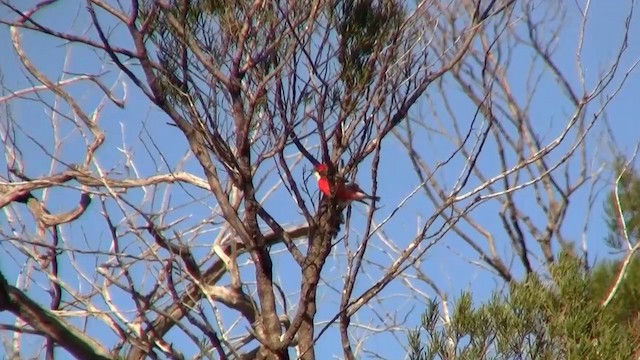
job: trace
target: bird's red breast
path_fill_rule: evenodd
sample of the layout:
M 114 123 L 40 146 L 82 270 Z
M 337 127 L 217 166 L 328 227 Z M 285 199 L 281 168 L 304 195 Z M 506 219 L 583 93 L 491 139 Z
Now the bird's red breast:
M 336 198 L 340 201 L 345 201 L 360 200 L 364 198 L 363 193 L 356 184 L 344 184 L 344 182 L 338 182 L 336 185 L 335 194 Z M 318 186 L 321 192 L 327 196 L 331 196 L 332 192 L 332 187 L 329 181 L 326 177 L 321 177 L 318 181 Z
M 370 199 L 379 200 L 379 197 L 374 197 L 365 193 L 356 183 L 346 183 L 342 178 L 337 178 L 333 184 L 327 177 L 328 166 L 324 164 L 317 164 L 315 168 L 314 174 L 318 182 L 318 186 L 321 192 L 327 196 L 332 196 L 332 190 L 335 191 L 335 196 L 338 201 L 343 202 L 359 201 L 364 202 L 363 199 Z

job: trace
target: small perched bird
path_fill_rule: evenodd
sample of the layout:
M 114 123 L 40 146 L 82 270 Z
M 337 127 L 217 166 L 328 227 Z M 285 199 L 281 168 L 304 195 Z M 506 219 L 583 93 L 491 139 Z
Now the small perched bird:
M 368 203 L 364 201 L 366 199 L 378 201 L 380 197 L 370 195 L 366 193 L 355 183 L 347 183 L 342 179 L 336 177 L 334 182 L 337 184 L 337 188 L 333 190 L 333 185 L 328 178 L 328 168 L 326 164 L 317 164 L 314 169 L 314 175 L 318 183 L 318 186 L 321 192 L 327 196 L 331 196 L 333 191 L 334 190 L 336 198 L 343 206 L 349 205 L 353 201 L 358 201 L 368 205 Z

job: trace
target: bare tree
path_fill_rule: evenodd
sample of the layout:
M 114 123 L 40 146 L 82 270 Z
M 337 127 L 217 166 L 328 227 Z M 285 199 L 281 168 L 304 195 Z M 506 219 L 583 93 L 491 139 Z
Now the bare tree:
M 530 1 L 424 1 L 412 4 L 395 1 L 133 1 L 129 3 L 89 0 L 78 9 L 50 0 L 29 5 L 3 0 L 3 23 L 19 68 L 30 85 L 14 88 L 6 85 L 0 101 L 5 108 L 1 134 L 6 156 L 0 190 L 0 205 L 7 219 L 1 226 L 5 262 L 20 269 L 0 282 L 0 310 L 10 312 L 12 338 L 4 338 L 7 352 L 19 358 L 25 337 L 44 338 L 43 353 L 51 360 L 58 346 L 78 358 L 324 358 L 341 348 L 342 358 L 353 359 L 380 352 L 370 339 L 396 339 L 401 350 L 411 308 L 430 296 L 442 299 L 444 326 L 448 315 L 446 281 L 431 275 L 424 261 L 443 248 L 507 282 L 553 263 L 559 246 L 586 257 L 587 246 L 576 247 L 580 230 L 563 233 L 572 198 L 586 194 L 592 205 L 600 168 L 592 160 L 598 139 L 590 133 L 604 119 L 610 102 L 621 93 L 638 60 L 628 54 L 635 1 L 622 27 L 615 52 L 594 83 L 581 67 L 584 38 L 590 14 L 590 3 L 569 5 Z M 372 193 L 381 195 L 383 205 L 342 207 L 333 196 L 320 197 L 309 177 L 312 166 L 327 163 L 332 180 L 370 176 Z M 578 78 L 572 78 L 556 48 L 568 12 L 580 15 L 574 65 L 578 64 Z M 550 80 L 564 110 L 543 121 L 539 96 L 542 82 Z M 54 70 L 28 42 L 37 41 L 65 49 L 63 71 Z M 419 208 L 416 233 L 398 233 L 394 224 L 406 226 Z M 400 294 L 406 300 L 401 310 L 391 294 Z M 464 250 L 449 243 L 462 239 Z M 527 64 L 517 53 L 525 51 Z

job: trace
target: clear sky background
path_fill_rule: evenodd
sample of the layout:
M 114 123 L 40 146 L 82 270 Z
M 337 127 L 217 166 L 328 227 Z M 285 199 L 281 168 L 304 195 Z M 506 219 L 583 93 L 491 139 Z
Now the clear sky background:
M 141 177 L 173 171 L 188 152 L 185 138 L 176 128 L 166 125 L 167 118 L 101 55 L 77 45 L 70 46 L 41 35 L 23 32 L 23 42 L 27 53 L 39 69 L 54 79 L 70 78 L 62 73 L 104 73 L 102 78 L 120 96 L 126 95 L 126 108 L 121 110 L 107 102 L 98 122 L 108 137 L 97 157 L 103 168 L 125 177 L 125 171 L 138 172 Z M 21 128 L 17 138 L 25 162 L 27 175 L 36 177 L 65 170 L 65 163 L 52 165 L 47 152 L 53 144 L 51 124 L 55 122 L 67 140 L 57 156 L 68 164 L 81 162 L 84 156 L 84 142 L 71 123 L 45 109 L 36 100 L 14 100 L 10 101 L 10 114 Z M 490 272 L 472 264 L 478 256 L 452 232 L 425 254 L 422 270 L 433 278 L 441 289 L 454 298 L 464 290 L 472 291 L 478 302 L 486 299 L 499 282 Z M 625 20 L 631 5 L 630 0 L 610 1 L 592 1 L 581 59 L 589 87 L 595 83 L 601 70 L 611 63 L 620 43 Z M 373 220 L 380 222 L 419 184 L 403 149 L 395 139 L 389 137 L 385 141 L 378 179 L 378 193 L 384 200 Z M 593 210 L 588 212 L 588 186 L 572 200 L 562 233 L 569 239 L 581 241 L 585 219 L 589 218 L 586 236 L 590 261 L 611 256 L 603 240 L 607 233 L 602 203 L 612 184 L 602 180 Z M 640 73 L 635 69 L 606 113 L 616 146 L 629 156 L 640 139 Z M 392 314 L 405 319 L 404 325 L 411 327 L 419 323 L 421 304 L 403 283 L 395 282 L 382 292 L 378 312 L 363 308 L 355 321 L 365 333 L 381 324 L 380 318 Z M 532 103 L 531 117 L 547 141 L 559 134 L 572 110 L 550 74 L 546 74 Z M 214 198 L 202 191 L 171 186 L 169 202 L 174 209 L 164 221 L 168 223 L 186 217 L 176 230 L 186 229 L 209 217 L 215 204 Z M 96 201 L 80 222 L 64 227 L 65 246 L 94 250 L 108 250 L 111 243 Z M 433 212 L 433 206 L 421 195 L 412 198 L 384 227 L 386 235 L 402 248 L 414 237 L 419 224 Z M 556 36 L 557 49 L 553 56 L 560 68 L 577 84 L 576 51 L 580 20 L 578 9 L 583 3 L 567 2 L 563 30 Z M 319 291 L 320 306 L 317 318 L 320 322 L 330 319 L 338 308 L 345 263 L 343 249 L 337 246 L 323 272 L 324 286 Z M 37 19 L 57 29 L 95 36 L 84 6 L 67 0 L 49 8 Z M 5 90 L 1 97 L 32 85 L 16 58 L 7 27 L 3 25 L 0 29 L 0 64 Z M 470 120 L 477 110 L 450 81 L 444 94 L 433 86 L 411 116 L 431 116 L 435 113 L 444 114 L 440 97 L 446 97 L 455 104 L 457 117 Z M 284 225 L 300 224 L 303 220 L 289 194 L 282 187 L 265 198 L 265 206 Z M 404 332 L 387 331 L 369 338 L 364 344 L 367 350 L 389 359 L 400 358 L 406 337 Z M 297 297 L 299 278 L 294 262 L 281 248 L 274 247 L 274 275 L 289 296 Z M 485 226 L 496 238 L 501 253 L 512 254 L 511 248 L 497 216 L 499 205 L 489 201 L 473 211 L 474 219 Z M 382 272 L 377 266 L 384 268 L 391 263 L 382 240 L 374 236 L 369 253 L 368 272 L 357 285 L 355 295 L 365 290 Z M 0 248 L 0 267 L 10 283 L 25 282 L 25 257 L 5 243 Z M 602 167 L 611 157 L 610 149 L 603 140 L 606 129 L 600 121 L 587 137 L 591 172 Z M 525 82 L 531 59 L 531 53 L 520 51 L 508 71 L 513 91 L 518 98 L 525 99 L 528 95 Z M 447 160 L 453 147 L 444 137 L 434 132 L 425 132 L 421 153 L 434 164 Z M 75 277 L 75 265 L 90 275 L 105 258 L 78 255 L 70 264 L 62 264 L 61 276 L 73 286 L 87 286 L 87 280 Z M 49 211 L 67 211 L 77 203 L 77 190 L 56 189 L 45 194 Z M 633 18 L 627 53 L 621 60 L 621 74 L 640 58 L 640 22 Z M 93 109 L 104 100 L 95 89 L 79 84 L 66 87 L 86 109 Z M 338 332 L 332 330 L 318 342 L 318 359 L 341 358 Z M 133 202 L 147 200 L 145 210 L 160 210 L 165 192 L 151 193 L 133 189 L 126 197 Z M 478 165 L 492 177 L 499 173 L 494 142 L 489 141 Z M 191 239 L 195 255 L 204 256 L 209 252 L 217 226 L 211 225 L 207 232 Z M 109 347 L 117 338 L 98 321 L 88 321 L 86 332 Z M 47 279 L 34 275 L 28 294 L 48 305 Z M 465 163 L 456 158 L 440 175 L 444 184 L 452 185 Z M 356 206 L 353 211 L 351 239 L 355 242 L 364 226 L 364 207 Z M 124 47 L 131 45 L 122 28 L 112 28 L 111 38 Z M 149 289 L 155 284 L 155 279 L 142 267 L 133 271 Z M 193 158 L 189 157 L 179 166 L 198 176 L 204 175 Z M 134 309 L 126 294 L 115 292 L 112 300 L 124 308 Z M 303 162 L 293 170 L 301 183 L 308 174 L 310 165 Z M 281 180 L 272 172 L 260 192 L 264 195 Z M 132 236 L 124 235 L 126 245 L 143 251 L 147 247 Z M 358 180 L 365 189 L 370 188 L 369 170 L 360 170 Z M 520 203 L 533 203 L 532 192 L 527 190 L 515 195 Z M 165 339 L 178 344 L 186 342 L 182 334 L 174 330 Z M 15 231 L 35 234 L 33 220 L 25 217 L 25 228 Z M 236 318 L 236 312 L 223 310 L 222 318 L 228 325 Z M 8 233 L 7 210 L 0 211 L 0 226 Z M 545 219 L 539 210 L 531 210 L 533 222 L 544 223 Z M 135 167 L 128 166 L 122 148 L 132 153 Z M 567 145 L 562 145 L 550 158 L 559 159 Z M 28 340 L 40 345 L 39 339 L 26 337 L 25 355 L 29 354 Z M 248 266 L 243 274 L 248 283 L 254 277 Z M 12 323 L 12 317 L 0 313 L 0 322 Z M 416 284 L 428 296 L 435 296 L 430 288 Z M 85 326 L 84 319 L 69 319 L 77 326 Z M 51 103 L 56 99 L 42 91 L 42 98 Z M 3 7 L 1 17 L 5 19 L 14 17 Z M 61 114 L 69 114 L 68 106 L 59 104 Z M 605 179 L 611 181 L 610 169 L 604 167 Z M 7 168 L 4 156 L 0 161 L 0 168 Z M 30 7 L 35 2 L 25 1 L 22 8 Z M 472 181 L 465 189 L 469 190 L 479 183 Z M 180 348 L 187 356 L 196 353 Z M 361 358 L 369 358 L 370 354 L 360 352 Z M 536 270 L 542 270 L 542 264 L 536 263 Z

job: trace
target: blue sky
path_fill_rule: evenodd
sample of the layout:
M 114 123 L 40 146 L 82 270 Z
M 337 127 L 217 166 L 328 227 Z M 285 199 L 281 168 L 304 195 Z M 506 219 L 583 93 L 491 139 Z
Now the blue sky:
M 167 118 L 155 107 L 101 55 L 78 46 L 68 46 L 44 36 L 29 33 L 22 36 L 26 51 L 39 69 L 54 79 L 60 79 L 63 70 L 72 73 L 106 73 L 102 78 L 120 97 L 127 93 L 127 105 L 123 110 L 108 104 L 100 114 L 100 126 L 108 136 L 98 155 L 100 165 L 118 177 L 137 170 L 142 177 L 174 171 L 187 152 L 186 140 L 176 128 L 166 125 Z M 50 159 L 42 149 L 34 145 L 34 140 L 50 150 L 52 145 L 52 118 L 58 123 L 60 136 L 68 138 L 58 155 L 66 163 L 82 162 L 84 142 L 71 122 L 51 115 L 51 111 L 30 100 L 15 100 L 10 103 L 11 114 L 22 129 L 17 139 L 27 165 L 25 174 L 35 177 L 50 173 Z M 454 298 L 463 290 L 472 290 L 477 300 L 485 299 L 500 282 L 484 269 L 468 264 L 478 256 L 452 231 L 425 254 L 421 270 L 433 278 L 442 291 Z M 595 83 L 601 70 L 613 62 L 630 1 L 593 1 L 581 58 L 588 88 Z M 176 228 L 180 233 L 211 217 L 216 201 L 203 191 L 191 187 L 161 186 L 155 191 L 130 190 L 125 198 L 135 203 L 144 202 L 146 211 L 159 211 L 166 204 L 172 208 L 164 223 L 184 219 Z M 382 207 L 373 218 L 381 222 L 419 183 L 405 152 L 395 138 L 385 138 L 378 180 L 378 194 L 383 198 Z M 603 193 L 610 190 L 611 183 L 601 182 L 596 185 L 601 189 L 592 212 L 587 214 L 588 187 L 578 193 L 572 200 L 562 233 L 570 239 L 579 241 L 588 214 L 587 240 L 590 261 L 609 256 L 601 240 L 607 233 L 602 212 Z M 637 95 L 640 91 L 639 70 L 633 70 L 626 85 L 609 106 L 606 113 L 618 148 L 629 156 L 640 137 Z M 560 132 L 572 110 L 550 73 L 545 72 L 532 102 L 530 116 L 539 134 L 545 134 L 544 141 L 550 141 Z M 359 326 L 364 335 L 366 326 L 379 327 L 384 316 L 407 317 L 406 326 L 418 324 L 421 304 L 408 286 L 397 280 L 381 293 L 376 309 L 363 309 L 354 320 L 354 331 Z M 434 114 L 440 114 L 441 129 L 452 130 L 442 104 L 445 97 L 455 105 L 455 114 L 462 124 L 469 124 L 476 110 L 449 77 L 445 77 L 444 93 L 433 85 L 411 114 L 413 118 L 434 117 L 433 128 L 438 126 Z M 89 250 L 109 250 L 110 242 L 98 200 L 94 202 L 79 222 L 63 227 L 65 246 Z M 387 237 L 400 249 L 406 246 L 435 207 L 419 192 L 383 228 Z M 555 40 L 557 45 L 553 58 L 574 86 L 578 83 L 576 50 L 580 21 L 575 3 L 567 6 L 563 29 Z M 320 306 L 317 320 L 322 322 L 332 318 L 337 308 L 345 271 L 344 246 L 338 243 L 323 272 L 324 285 L 319 291 Z M 77 6 L 71 2 L 59 2 L 37 19 L 60 30 L 94 35 L 83 5 Z M 0 53 L 10 55 L 0 58 L 5 91 L 14 91 L 30 86 L 11 48 L 7 27 L 0 27 Z M 390 266 L 389 250 L 379 236 L 373 236 L 367 255 L 367 271 L 357 284 L 354 294 L 362 292 L 383 273 L 380 269 Z M 500 208 L 496 202 L 488 202 L 473 210 L 472 217 L 495 236 L 499 253 L 512 256 L 508 240 L 496 215 Z M 287 295 L 295 299 L 298 293 L 299 274 L 293 260 L 278 247 L 274 247 L 274 275 Z M 284 225 L 298 225 L 303 219 L 288 193 L 282 187 L 266 199 L 265 206 Z M 78 254 L 61 266 L 61 277 L 73 287 L 87 288 L 87 280 L 76 278 L 74 265 L 92 275 L 97 265 L 106 261 L 106 257 Z M 432 166 L 447 159 L 454 148 L 446 137 L 433 131 L 419 133 L 426 141 L 417 149 Z M 369 338 L 364 344 L 367 349 L 389 359 L 399 358 L 406 334 L 387 331 Z M 522 101 L 528 96 L 525 80 L 531 59 L 530 52 L 518 49 L 507 73 L 515 97 Z M 8 281 L 14 283 L 26 274 L 25 257 L 5 243 L 2 247 L 0 266 Z M 588 136 L 590 166 L 594 171 L 611 158 L 607 145 L 601 141 L 605 130 L 599 122 Z M 46 192 L 49 211 L 65 211 L 73 207 L 79 196 L 75 190 L 61 188 Z M 109 347 L 116 338 L 100 321 L 74 318 L 70 321 Z M 82 83 L 65 88 L 87 109 L 93 109 L 103 100 L 97 91 Z M 329 331 L 318 343 L 317 358 L 341 358 L 338 331 Z M 185 231 L 196 255 L 206 256 L 217 230 L 216 225 L 208 225 L 206 233 L 195 236 Z M 489 140 L 478 164 L 489 177 L 499 174 L 494 143 Z M 452 186 L 464 165 L 463 159 L 456 158 L 436 175 L 444 185 Z M 35 273 L 27 293 L 44 304 L 48 304 L 47 279 Z M 361 238 L 364 227 L 363 207 L 355 206 L 349 239 L 351 246 Z M 621 60 L 622 73 L 640 57 L 640 42 L 631 38 L 626 55 Z M 143 253 L 149 246 L 132 235 L 122 235 L 122 246 L 130 253 Z M 132 272 L 141 279 L 137 284 L 147 291 L 156 283 L 152 271 L 139 265 Z M 113 294 L 113 302 L 123 309 L 134 309 L 127 295 L 116 290 Z M 25 216 L 23 234 L 34 234 L 36 228 L 21 204 L 14 211 Z M 123 226 L 132 212 L 122 213 L 113 202 L 106 207 Z M 202 171 L 191 156 L 180 167 L 201 177 Z M 122 46 L 130 46 L 123 28 L 115 27 L 111 35 Z M 519 205 L 534 203 L 530 188 L 515 195 Z M 369 168 L 361 168 L 357 179 L 366 190 L 370 187 Z M 303 161 L 293 171 L 301 183 L 311 166 Z M 166 339 L 177 344 L 189 343 L 175 328 Z M 224 323 L 230 325 L 238 314 L 220 307 Z M 280 178 L 272 172 L 260 193 L 265 194 Z M 532 222 L 543 224 L 545 220 L 540 210 L 531 206 Z M 128 166 L 121 148 L 127 148 L 133 156 L 135 169 Z M 253 289 L 251 267 L 243 269 L 243 279 Z M 549 158 L 559 159 L 569 144 L 563 144 Z M 417 282 L 416 288 L 433 297 L 433 290 Z M 8 231 L 8 222 L 3 211 L 0 221 L 4 234 Z M 631 34 L 640 34 L 640 24 L 634 18 Z M 38 345 L 40 339 L 25 337 L 24 349 L 31 342 Z M 57 110 L 68 116 L 69 108 L 62 103 Z M 478 179 L 472 179 L 463 192 L 478 185 Z M 54 96 L 42 92 L 43 99 L 53 104 Z M 0 320 L 11 323 L 12 318 L 0 313 Z M 53 172 L 62 171 L 66 166 L 56 163 Z M 179 349 L 192 356 L 188 345 Z M 2 8 L 2 18 L 12 17 Z M 213 317 L 211 310 L 205 306 L 209 319 Z M 514 19 L 514 28 L 518 31 L 519 21 Z M 370 358 L 366 353 L 360 353 L 360 358 Z M 95 304 L 104 311 L 106 304 Z M 242 332 L 244 324 L 233 333 Z M 7 166 L 3 157 L 0 167 Z M 570 163 L 573 172 L 577 165 Z

